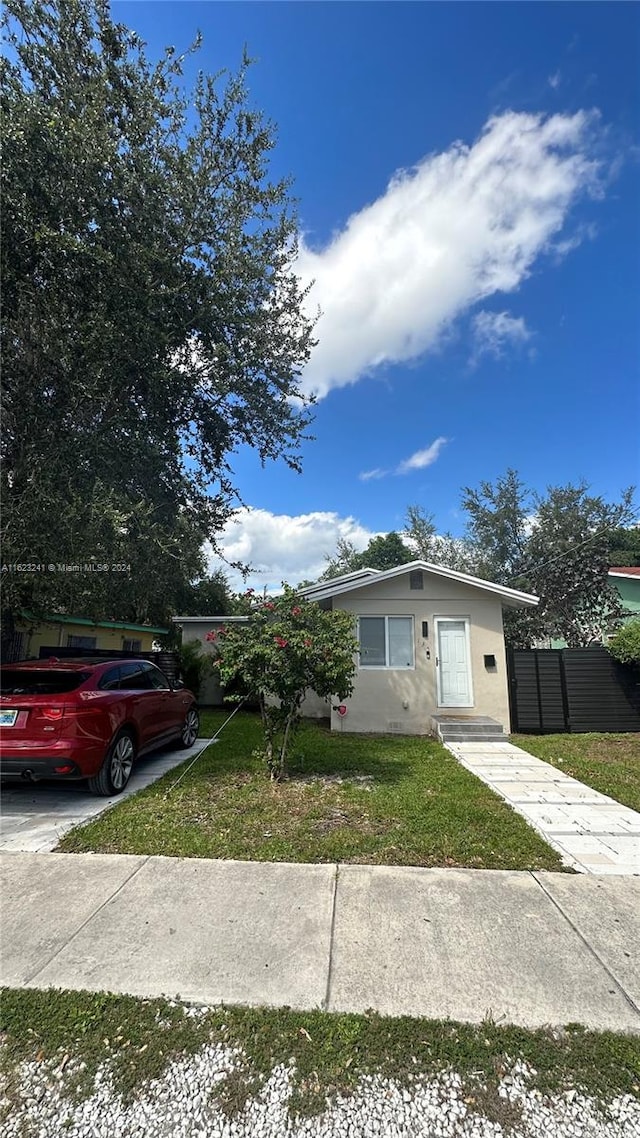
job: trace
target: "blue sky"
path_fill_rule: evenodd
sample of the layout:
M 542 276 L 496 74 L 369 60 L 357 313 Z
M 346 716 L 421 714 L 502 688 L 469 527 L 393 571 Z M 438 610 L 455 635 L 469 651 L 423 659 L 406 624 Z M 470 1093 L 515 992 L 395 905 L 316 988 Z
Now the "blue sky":
M 277 463 L 264 471 L 248 450 L 233 457 L 237 484 L 247 506 L 223 538 L 225 550 L 257 566 L 250 583 L 272 585 L 316 576 L 340 535 L 362 548 L 372 534 L 401 528 L 407 504 L 422 504 L 443 531 L 461 532 L 460 487 L 493 480 L 511 465 L 533 489 L 585 478 L 596 492 L 614 500 L 622 487 L 638 481 L 638 397 L 640 260 L 639 7 L 629 3 L 183 3 L 113 3 L 114 16 L 140 32 L 154 56 L 167 43 L 183 50 L 200 28 L 205 40 L 196 64 L 211 72 L 238 66 L 244 44 L 257 61 L 248 78 L 252 99 L 279 127 L 272 172 L 292 174 L 303 236 L 297 272 L 316 281 L 312 298 L 324 311 L 317 330 L 320 342 L 302 382 L 320 396 L 301 477 Z

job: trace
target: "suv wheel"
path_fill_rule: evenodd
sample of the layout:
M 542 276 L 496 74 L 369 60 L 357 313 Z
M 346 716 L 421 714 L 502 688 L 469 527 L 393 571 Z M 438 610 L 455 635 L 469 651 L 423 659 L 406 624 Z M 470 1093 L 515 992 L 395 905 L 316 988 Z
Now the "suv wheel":
M 132 734 L 125 729 L 117 735 L 110 746 L 102 766 L 97 775 L 89 779 L 89 788 L 95 794 L 108 797 L 121 793 L 125 789 L 131 774 L 135 757 L 135 746 Z
M 198 736 L 200 723 L 198 711 L 192 707 L 186 714 L 181 731 L 180 740 L 180 744 L 182 748 L 186 749 L 193 746 Z

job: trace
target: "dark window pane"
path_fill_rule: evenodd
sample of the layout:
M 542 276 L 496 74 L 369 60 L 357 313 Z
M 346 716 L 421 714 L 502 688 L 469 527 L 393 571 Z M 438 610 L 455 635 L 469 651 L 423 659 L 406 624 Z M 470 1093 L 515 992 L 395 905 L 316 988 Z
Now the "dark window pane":
M 120 681 L 121 675 L 120 668 L 116 667 L 105 673 L 99 682 L 98 686 L 100 690 L 118 690 L 120 687 Z
M 360 656 L 360 667 L 384 666 L 386 662 L 385 651 L 385 617 L 360 617 L 359 624 Z
M 400 668 L 413 667 L 413 621 L 411 617 L 389 617 L 388 622 L 389 648 L 389 666 Z
M 90 676 L 91 672 L 59 671 L 44 669 L 21 669 L 3 668 L 0 674 L 0 692 L 5 695 L 18 694 L 62 694 L 76 690 Z
M 140 663 L 128 664 L 121 665 L 121 679 L 120 686 L 121 690 L 152 690 L 151 682 L 147 671 Z
M 170 690 L 170 685 L 165 675 L 156 667 L 149 663 L 145 665 L 145 669 L 148 673 L 151 686 L 156 689 L 163 690 Z
M 96 648 L 97 638 L 93 637 L 72 635 L 67 635 L 67 647 L 79 649 L 92 649 Z

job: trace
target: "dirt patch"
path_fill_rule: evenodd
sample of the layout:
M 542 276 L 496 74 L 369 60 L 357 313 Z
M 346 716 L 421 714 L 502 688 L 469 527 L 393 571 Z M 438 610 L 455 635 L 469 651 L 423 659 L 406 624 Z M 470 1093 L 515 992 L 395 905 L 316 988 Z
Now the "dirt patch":
M 362 789 L 371 790 L 374 784 L 374 778 L 370 775 L 358 774 L 350 775 L 335 774 L 331 775 L 307 775 L 291 776 L 288 781 L 300 783 L 309 783 L 328 787 L 338 785 L 354 785 Z

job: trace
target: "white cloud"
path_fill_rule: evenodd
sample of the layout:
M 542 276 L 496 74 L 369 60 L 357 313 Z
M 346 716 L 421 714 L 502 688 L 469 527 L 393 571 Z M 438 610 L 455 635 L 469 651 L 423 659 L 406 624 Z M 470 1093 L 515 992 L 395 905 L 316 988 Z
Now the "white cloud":
M 412 169 L 396 173 L 383 196 L 354 214 L 326 247 L 314 251 L 302 237 L 295 270 L 305 285 L 315 280 L 308 299 L 310 313 L 322 311 L 315 330 L 319 341 L 301 379 L 304 390 L 325 397 L 330 390 L 354 383 L 385 363 L 410 361 L 433 348 L 454 320 L 482 299 L 516 290 L 561 231 L 574 203 L 582 194 L 597 191 L 601 165 L 590 153 L 597 133 L 597 114 L 584 112 L 547 117 L 510 111 L 490 119 L 473 146 L 458 142 L 442 153 L 427 156 Z
M 396 470 L 395 474 L 404 474 L 414 470 L 423 469 L 431 465 L 436 462 L 442 449 L 449 440 L 444 437 L 439 437 L 427 448 L 416 452 L 407 459 L 401 462 Z
M 380 468 L 376 468 L 371 470 L 362 472 L 358 476 L 361 481 L 365 481 L 376 480 L 385 477 L 388 472 Z
M 339 538 L 352 542 L 358 551 L 363 550 L 378 531 L 370 531 L 352 517 L 342 517 L 333 511 L 321 511 L 298 515 L 275 514 L 263 509 L 242 508 L 227 524 L 218 543 L 228 561 L 238 561 L 253 567 L 245 583 L 240 572 L 230 569 L 209 551 L 209 569 L 222 568 L 229 578 L 231 586 L 236 591 L 246 587 L 278 589 L 283 581 L 293 584 L 305 579 L 315 580 L 326 568 L 326 554 L 334 554 Z
M 562 77 L 561 73 L 558 69 L 556 72 L 548 77 L 548 83 L 551 88 L 555 90 L 559 87 L 562 81 Z
M 521 346 L 531 339 L 532 334 L 523 317 L 513 317 L 507 311 L 499 312 L 480 311 L 474 316 L 472 324 L 475 346 L 472 362 L 476 362 L 482 355 L 490 355 L 499 359 L 504 353 L 504 348 L 509 345 Z
M 436 462 L 442 449 L 450 440 L 444 437 L 439 437 L 425 449 L 417 451 L 407 459 L 400 462 L 395 468 L 389 469 L 376 468 L 359 474 L 359 480 L 364 481 L 376 480 L 391 475 L 403 475 L 415 470 L 423 469 Z

